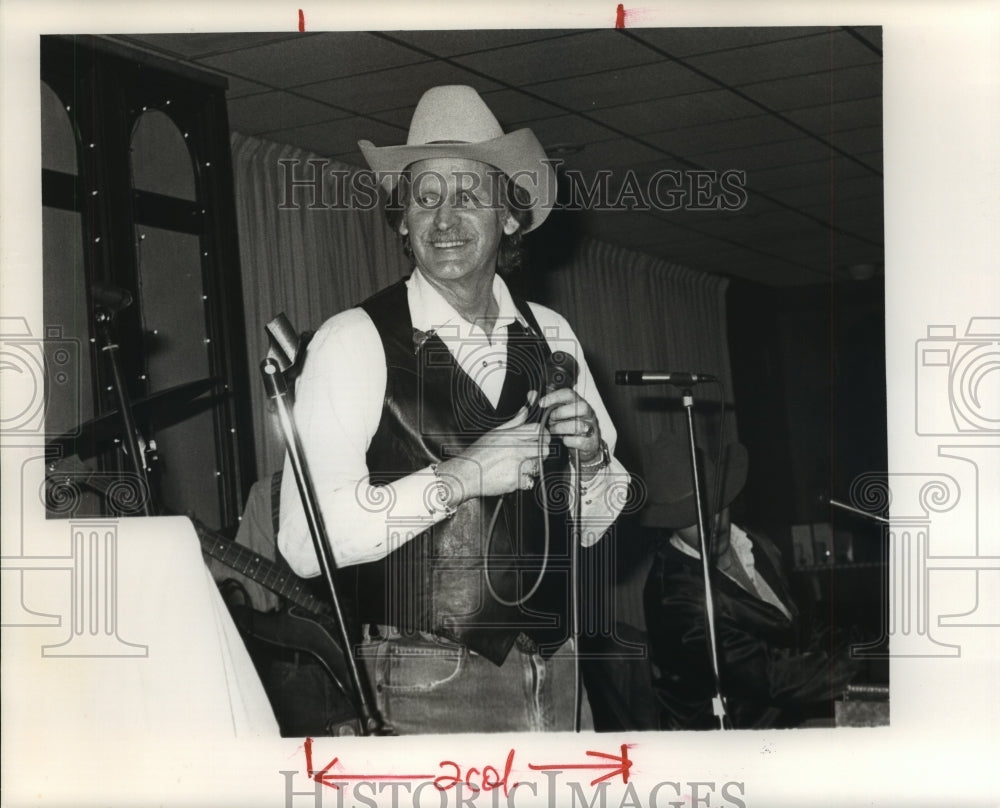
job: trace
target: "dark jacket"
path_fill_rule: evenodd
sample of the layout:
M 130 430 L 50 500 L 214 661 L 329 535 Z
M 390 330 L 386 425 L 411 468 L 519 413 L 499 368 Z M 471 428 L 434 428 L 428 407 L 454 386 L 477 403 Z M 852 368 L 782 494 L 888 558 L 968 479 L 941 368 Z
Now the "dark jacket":
M 764 536 L 752 536 L 756 574 L 764 579 L 793 616 L 791 620 L 773 605 L 751 594 L 716 569 L 712 577 L 721 681 L 732 728 L 788 727 L 800 722 L 805 705 L 832 700 L 846 684 L 844 668 L 821 651 L 802 649 L 798 613 L 781 570 L 781 554 Z M 660 729 L 710 729 L 719 727 L 711 705 L 715 690 L 706 630 L 704 585 L 701 561 L 683 553 L 664 541 L 657 551 L 644 594 L 655 686 L 660 708 Z

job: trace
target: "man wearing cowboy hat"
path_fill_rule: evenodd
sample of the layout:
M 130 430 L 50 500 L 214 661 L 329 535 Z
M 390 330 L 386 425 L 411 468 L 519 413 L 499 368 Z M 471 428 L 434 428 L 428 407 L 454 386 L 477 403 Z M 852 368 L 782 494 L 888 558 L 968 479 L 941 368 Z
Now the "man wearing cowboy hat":
M 350 577 L 367 637 L 361 649 L 383 717 L 397 732 L 462 732 L 572 729 L 574 714 L 570 629 L 568 513 L 578 504 L 581 544 L 595 544 L 619 514 L 619 498 L 608 495 L 610 484 L 629 477 L 613 455 L 616 434 L 568 323 L 552 310 L 514 298 L 500 276 L 518 263 L 520 237 L 542 224 L 555 201 L 555 173 L 532 131 L 506 133 L 472 87 L 444 86 L 427 91 L 414 112 L 406 146 L 376 147 L 366 140 L 358 144 L 388 196 L 386 213 L 414 266 L 412 275 L 326 322 L 313 338 L 296 392 L 296 419 L 341 576 Z M 291 477 L 285 474 L 279 548 L 299 574 L 316 575 L 319 569 Z
M 855 671 L 843 651 L 830 655 L 830 648 L 803 648 L 799 613 L 784 576 L 780 551 L 769 539 L 730 523 L 730 507 L 741 491 L 747 477 L 748 459 L 744 445 L 728 444 L 719 467 L 703 452 L 703 497 L 715 504 L 706 508 L 715 514 L 706 527 L 712 560 L 712 583 L 721 684 L 731 726 L 736 729 L 793 726 L 818 709 L 832 709 L 832 700 L 843 691 Z M 644 593 L 654 685 L 661 708 L 660 729 L 709 729 L 719 727 L 711 701 L 716 692 L 708 645 L 704 583 L 688 444 L 669 435 L 662 436 L 652 448 L 655 461 L 645 479 L 650 501 L 642 516 L 645 525 L 669 530 L 654 559 Z

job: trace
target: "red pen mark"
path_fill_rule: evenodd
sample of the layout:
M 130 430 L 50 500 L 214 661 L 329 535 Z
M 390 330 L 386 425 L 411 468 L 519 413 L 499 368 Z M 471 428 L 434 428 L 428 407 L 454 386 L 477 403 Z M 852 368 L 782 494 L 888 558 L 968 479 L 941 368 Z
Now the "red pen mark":
M 615 29 L 625 29 L 625 22 L 626 12 L 623 4 L 619 3 L 617 7 Z
M 587 751 L 586 755 L 607 759 L 615 762 L 611 763 L 567 764 L 549 764 L 541 765 L 527 764 L 531 770 L 550 770 L 589 769 L 595 770 L 606 769 L 612 769 L 608 773 L 598 777 L 591 782 L 591 786 L 621 774 L 623 783 L 627 784 L 631 767 L 633 762 L 629 759 L 627 751 L 628 745 L 622 744 L 620 748 L 621 756 L 593 751 Z
M 463 775 L 463 769 L 458 763 L 448 760 L 442 761 L 439 765 L 444 774 L 423 773 L 415 774 L 379 774 L 363 773 L 355 774 L 330 771 L 338 762 L 339 758 L 333 757 L 324 768 L 317 770 L 313 769 L 312 738 L 305 738 L 304 746 L 307 776 L 323 785 L 333 788 L 339 788 L 338 782 L 355 780 L 368 781 L 432 781 L 439 791 L 447 791 L 461 783 L 475 792 L 502 789 L 506 798 L 509 788 L 518 785 L 509 786 L 509 779 L 513 764 L 515 749 L 510 749 L 502 773 L 495 767 L 488 765 L 480 769 L 473 767 L 468 768 Z
M 508 797 L 509 779 L 515 754 L 513 747 L 507 756 L 502 777 L 496 768 L 490 765 L 485 766 L 481 771 L 474 767 L 469 767 L 463 779 L 461 767 L 453 761 L 443 761 L 439 764 L 442 768 L 451 767 L 452 773 L 439 776 L 433 781 L 439 791 L 446 791 L 462 782 L 474 792 L 489 791 L 502 788 L 504 796 Z
M 300 8 L 298 11 L 298 32 L 305 32 L 305 24 L 304 11 Z

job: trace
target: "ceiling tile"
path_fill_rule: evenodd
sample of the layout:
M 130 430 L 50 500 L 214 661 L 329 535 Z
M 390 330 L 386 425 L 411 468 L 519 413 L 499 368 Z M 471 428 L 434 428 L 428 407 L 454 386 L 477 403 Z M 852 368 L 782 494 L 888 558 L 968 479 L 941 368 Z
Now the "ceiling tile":
M 819 207 L 825 205 L 841 205 L 852 200 L 872 197 L 882 199 L 883 179 L 876 175 L 870 174 L 857 177 L 838 179 L 816 184 L 776 190 L 768 192 L 772 197 L 788 205 L 803 208 Z
M 883 134 L 882 125 L 866 127 L 833 133 L 828 137 L 828 141 L 833 145 L 851 154 L 860 153 L 871 153 L 881 150 L 883 145 Z
M 857 159 L 867 165 L 872 171 L 880 173 L 883 171 L 883 152 L 881 148 L 879 150 L 871 152 L 862 152 L 855 155 Z
M 775 42 L 824 33 L 828 29 L 821 27 L 734 27 L 728 28 L 694 27 L 688 28 L 631 29 L 632 34 L 665 51 L 673 57 L 685 57 L 699 54 L 746 47 L 763 43 Z
M 812 138 L 801 137 L 781 142 L 772 142 L 760 145 L 722 150 L 705 151 L 691 156 L 693 161 L 707 167 L 714 167 L 720 170 L 731 169 L 754 171 L 796 163 L 823 159 L 831 154 L 829 147 Z
M 882 26 L 854 26 L 849 28 L 868 43 L 880 53 L 882 50 Z
M 414 105 L 411 104 L 407 106 L 391 109 L 375 111 L 368 113 L 372 118 L 396 127 L 405 134 L 408 130 L 414 111 Z
M 542 145 L 547 147 L 556 144 L 585 144 L 593 142 L 599 142 L 607 140 L 611 134 L 606 127 L 578 115 L 561 115 L 557 117 L 523 122 L 520 127 L 531 129 L 538 138 Z
M 355 117 L 329 122 L 269 132 L 269 139 L 291 144 L 316 153 L 321 156 L 339 156 L 358 151 L 357 142 L 362 139 L 367 139 L 379 145 L 394 145 L 401 142 L 400 132 L 395 128 L 370 119 Z
M 559 80 L 532 84 L 529 90 L 548 100 L 574 110 L 588 112 L 606 107 L 620 105 L 625 98 L 633 102 L 695 92 L 702 90 L 715 89 L 715 85 L 679 65 L 649 53 L 644 64 L 608 70 L 594 74 L 589 73 Z
M 649 61 L 656 56 L 642 45 L 621 36 L 612 29 L 597 31 L 588 31 L 552 40 L 521 45 L 455 58 L 458 63 L 514 85 L 522 85 L 549 79 L 583 75 L 616 69 Z
M 520 128 L 525 121 L 557 116 L 565 114 L 565 110 L 516 89 L 503 89 L 483 93 L 484 100 L 507 131 L 513 128 Z
M 736 149 L 795 138 L 800 135 L 799 131 L 774 116 L 758 115 L 752 117 L 656 133 L 644 134 L 644 140 L 672 154 L 681 155 Z
M 751 191 L 770 193 L 781 189 L 820 185 L 830 187 L 833 182 L 865 176 L 877 176 L 871 168 L 843 156 L 827 154 L 820 159 L 803 162 L 789 161 L 785 164 L 771 168 L 760 168 L 748 173 L 748 186 Z M 866 155 L 858 155 L 859 160 L 870 165 L 870 158 Z
M 360 74 L 389 67 L 419 62 L 423 59 L 411 51 L 367 33 L 351 32 L 336 32 L 284 40 L 196 60 L 200 64 L 275 87 L 288 88 L 333 78 Z
M 259 83 L 232 76 L 228 78 L 228 85 L 226 93 L 227 101 L 249 95 L 268 91 L 270 88 Z
M 119 38 L 124 41 L 135 43 L 148 48 L 178 55 L 188 59 L 195 59 L 294 38 L 304 39 L 315 35 L 293 32 L 273 32 L 269 33 L 189 33 L 125 35 Z
M 578 33 L 576 30 L 542 29 L 479 29 L 475 30 L 449 30 L 399 31 L 387 32 L 386 36 L 399 40 L 440 57 L 449 57 L 545 40 Z
M 819 105 L 799 109 L 782 111 L 785 117 L 821 136 L 825 136 L 830 133 L 870 126 L 880 126 L 883 120 L 882 97 L 877 91 L 873 96 L 836 103 L 825 102 Z
M 771 286 L 789 287 L 816 283 L 825 277 L 804 267 L 794 265 L 790 262 L 780 261 L 774 259 L 744 262 L 737 259 L 715 267 L 716 272 Z
M 467 84 L 482 92 L 497 88 L 496 84 L 466 71 L 438 61 L 428 61 L 422 63 L 384 70 L 368 75 L 363 82 L 354 77 L 339 78 L 298 88 L 298 92 L 309 97 L 354 111 L 363 113 L 404 108 L 408 106 L 413 109 L 425 91 L 435 86 L 445 84 Z
M 660 132 L 672 129 L 751 117 L 760 114 L 760 108 L 726 90 L 711 90 L 682 95 L 652 98 L 636 103 L 627 103 L 595 110 L 587 114 L 594 118 L 610 124 L 624 131 L 642 135 L 649 132 Z M 631 98 L 631 94 L 623 94 L 618 99 Z
M 339 117 L 345 117 L 346 113 L 339 112 L 321 103 L 285 92 L 274 91 L 230 100 L 227 105 L 231 128 L 246 134 L 258 134 L 278 129 L 286 129 L 290 127 L 327 121 Z
M 494 30 L 371 33 L 154 35 L 110 37 L 229 77 L 229 112 L 232 128 L 364 167 L 356 142 L 363 137 L 381 145 L 403 143 L 415 103 L 427 87 L 442 83 L 468 83 L 479 88 L 505 128 L 532 127 L 547 146 L 566 142 L 584 147 L 563 157 L 563 200 L 570 176 L 593 185 L 602 170 L 608 174 L 607 208 L 627 177 L 655 204 L 650 208 L 602 210 L 584 200 L 575 209 L 556 212 L 571 230 L 706 271 L 777 285 L 823 283 L 842 276 L 846 263 L 882 260 L 883 242 L 880 28 L 834 28 L 631 29 L 627 31 Z M 683 194 L 667 206 L 648 195 L 648 180 L 667 168 L 689 178 L 695 168 L 747 170 L 747 203 L 737 211 L 695 210 Z M 735 85 L 732 90 L 657 52 L 657 48 Z M 442 54 L 465 67 L 430 58 L 427 53 Z
M 821 98 L 833 103 L 881 94 L 882 73 L 880 63 L 876 63 L 807 75 L 738 85 L 741 92 L 775 111 L 801 108 Z
M 798 75 L 805 75 L 878 62 L 880 58 L 848 33 L 835 29 L 818 35 L 692 57 L 684 60 L 689 64 L 724 82 L 735 86 Z
M 582 151 L 565 157 L 565 168 L 584 175 L 598 170 L 629 166 L 643 165 L 650 171 L 654 170 L 653 166 L 658 168 L 668 166 L 671 162 L 656 149 L 625 138 L 616 138 L 600 142 L 587 144 Z

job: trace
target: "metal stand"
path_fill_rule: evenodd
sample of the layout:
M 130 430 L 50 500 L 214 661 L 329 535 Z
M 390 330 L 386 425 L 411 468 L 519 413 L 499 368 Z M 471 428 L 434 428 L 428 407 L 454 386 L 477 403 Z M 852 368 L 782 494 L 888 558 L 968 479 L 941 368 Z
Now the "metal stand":
M 690 389 L 684 389 L 682 395 L 682 402 L 686 411 L 690 453 L 697 518 L 706 606 L 706 621 L 709 639 L 709 649 L 716 691 L 713 700 L 713 711 L 719 722 L 719 729 L 728 729 L 725 699 L 723 695 L 718 657 L 714 605 L 710 578 L 711 564 L 710 546 L 707 540 L 706 517 L 700 482 L 694 431 L 693 413 L 694 399 Z
M 112 385 L 115 395 L 119 412 L 123 421 L 125 451 L 129 456 L 138 479 L 143 482 L 149 495 L 142 501 L 142 513 L 146 516 L 152 515 L 151 501 L 152 493 L 148 477 L 148 468 L 129 400 L 118 357 L 119 346 L 113 336 L 111 328 L 114 316 L 110 308 L 98 304 L 94 310 L 96 328 L 101 337 L 102 343 L 101 349 L 108 357 L 112 373 Z
M 570 588 L 571 627 L 574 659 L 574 732 L 579 733 L 581 728 L 582 691 L 581 682 L 580 655 L 579 557 L 582 534 L 581 516 L 582 483 L 579 466 L 579 449 L 570 450 L 575 473 L 575 497 L 573 519 L 573 529 L 571 533 Z
M 269 356 L 261 362 L 261 371 L 266 392 L 275 403 L 289 458 L 317 557 L 330 594 L 333 615 L 339 630 L 340 640 L 344 648 L 351 683 L 357 696 L 357 706 L 362 733 L 366 735 L 380 735 L 391 734 L 374 705 L 361 678 L 344 618 L 334 578 L 336 564 L 303 453 L 301 443 L 291 415 L 287 400 L 288 390 L 284 372 L 295 360 L 297 351 L 280 344 L 279 349 L 290 361 L 282 368 L 275 356 Z M 273 321 L 268 329 L 274 339 Z M 290 328 L 284 319 L 285 327 L 281 329 L 286 333 Z

